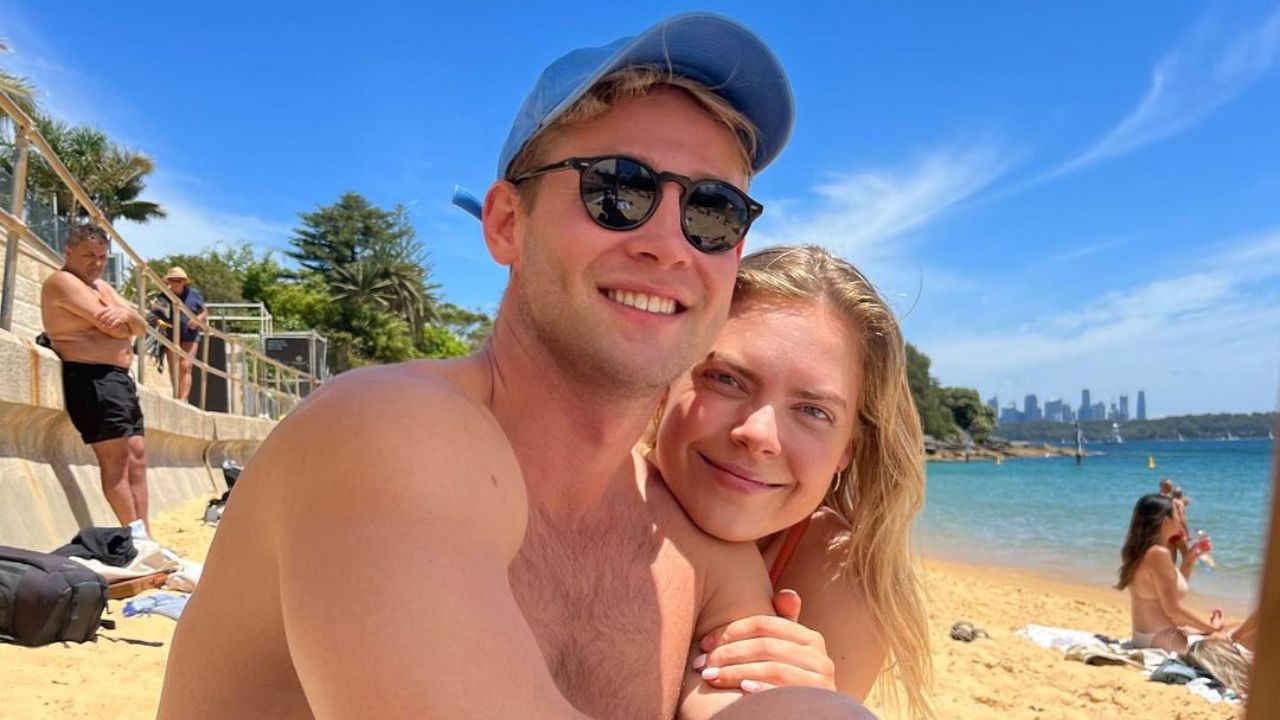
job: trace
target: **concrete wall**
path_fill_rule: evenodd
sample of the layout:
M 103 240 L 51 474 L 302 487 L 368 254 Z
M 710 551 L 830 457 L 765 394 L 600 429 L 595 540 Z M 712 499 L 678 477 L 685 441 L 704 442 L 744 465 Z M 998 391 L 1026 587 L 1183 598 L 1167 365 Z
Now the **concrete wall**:
M 113 526 L 119 524 L 102 494 L 97 464 L 92 450 L 83 444 L 64 410 L 59 360 L 54 353 L 31 343 L 32 328 L 14 324 L 18 334 L 0 331 L 0 544 L 46 551 L 66 543 L 82 526 Z M 198 496 L 209 496 L 226 490 L 219 466 L 227 457 L 243 463 L 275 425 L 272 421 L 205 412 L 169 397 L 167 393 L 143 385 L 140 390 L 145 423 L 149 465 L 150 513 L 154 515 Z

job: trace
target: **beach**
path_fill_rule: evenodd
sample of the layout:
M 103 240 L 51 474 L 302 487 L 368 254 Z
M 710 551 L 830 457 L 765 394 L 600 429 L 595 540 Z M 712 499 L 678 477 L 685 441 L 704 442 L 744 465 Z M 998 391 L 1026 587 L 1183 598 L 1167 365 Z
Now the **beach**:
M 1106 588 L 1061 583 L 1024 571 L 929 561 L 925 564 L 938 717 L 971 719 L 994 718 L 1137 718 L 1197 720 L 1238 717 L 1240 706 L 1212 705 L 1179 687 L 1148 682 L 1138 670 L 1115 667 L 1094 667 L 1064 660 L 1059 652 L 1040 648 L 1013 633 L 1026 623 L 1085 629 L 1117 637 L 1128 635 L 1126 595 Z M 175 623 L 164 616 L 122 617 L 123 601 L 110 601 L 110 617 L 119 624 L 115 630 L 103 630 L 96 642 L 28 648 L 0 644 L 0 668 L 4 669 L 7 693 L 0 719 L 98 719 L 141 720 L 154 718 Z M 155 518 L 152 531 L 161 542 L 193 560 L 203 561 L 216 528 L 200 522 L 206 499 L 198 499 Z M 958 620 L 967 620 L 986 630 L 992 637 L 967 644 L 949 639 L 949 627 Z M 903 717 L 874 695 L 868 703 L 884 718 Z

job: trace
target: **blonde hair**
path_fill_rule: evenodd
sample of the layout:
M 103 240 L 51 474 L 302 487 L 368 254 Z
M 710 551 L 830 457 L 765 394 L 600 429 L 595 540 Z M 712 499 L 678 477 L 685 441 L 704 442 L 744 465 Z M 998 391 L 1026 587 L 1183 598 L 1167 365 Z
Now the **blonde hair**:
M 925 487 L 923 432 L 907 381 L 905 343 L 895 315 L 865 276 L 854 267 L 817 246 L 768 248 L 743 257 L 737 277 L 731 315 L 747 303 L 822 303 L 845 318 L 862 348 L 862 383 L 852 444 L 854 462 L 837 476 L 822 504 L 845 519 L 852 530 L 840 549 L 847 554 L 842 564 L 842 577 L 861 586 L 875 621 L 883 630 L 890 656 L 877 684 L 889 701 L 897 703 L 903 690 L 913 715 L 929 717 L 933 714 L 928 692 L 931 675 L 928 629 L 919 571 L 909 545 L 913 520 L 923 504 Z
M 1240 651 L 1228 640 L 1217 638 L 1205 638 L 1189 646 L 1183 657 L 1193 665 L 1207 672 L 1221 684 L 1243 695 L 1248 695 L 1250 687 L 1250 664 Z
M 750 175 L 758 141 L 758 131 L 747 117 L 713 89 L 693 79 L 677 74 L 673 68 L 659 65 L 642 65 L 623 68 L 606 75 L 572 105 L 526 143 L 512 161 L 506 172 L 506 179 L 518 177 L 546 163 L 545 152 L 568 127 L 587 121 L 626 101 L 641 98 L 661 87 L 674 87 L 685 91 L 710 115 L 734 133 L 739 141 L 740 159 Z M 536 188 L 537 183 L 529 183 L 529 188 Z

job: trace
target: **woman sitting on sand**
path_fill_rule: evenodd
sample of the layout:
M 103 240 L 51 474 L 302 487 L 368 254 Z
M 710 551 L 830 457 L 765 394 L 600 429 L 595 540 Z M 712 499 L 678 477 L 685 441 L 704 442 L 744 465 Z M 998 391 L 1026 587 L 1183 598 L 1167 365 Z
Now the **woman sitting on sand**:
M 1138 647 L 1158 648 L 1179 652 L 1187 651 L 1187 634 L 1189 630 L 1209 635 L 1224 629 L 1221 614 L 1218 610 L 1207 621 L 1182 604 L 1194 560 L 1210 549 L 1201 543 L 1190 547 L 1183 560 L 1181 569 L 1176 565 L 1171 546 L 1183 528 L 1173 499 L 1159 494 L 1149 494 L 1140 498 L 1135 505 L 1128 534 L 1122 552 L 1122 561 L 1117 589 L 1128 589 L 1131 597 L 1132 627 L 1132 644 Z
M 925 691 L 930 671 L 930 654 L 918 572 L 909 550 L 910 529 L 925 495 L 922 432 L 907 381 L 904 342 L 894 315 L 861 272 L 818 246 L 767 249 L 742 259 L 728 322 L 708 355 L 672 386 L 649 458 L 689 516 L 703 531 L 725 540 L 757 542 L 776 588 L 795 589 L 800 597 L 783 594 L 774 601 L 788 618 L 756 617 L 738 621 L 704 638 L 694 666 L 710 685 L 755 690 L 777 685 L 820 685 L 863 699 L 887 665 L 916 714 L 929 714 Z

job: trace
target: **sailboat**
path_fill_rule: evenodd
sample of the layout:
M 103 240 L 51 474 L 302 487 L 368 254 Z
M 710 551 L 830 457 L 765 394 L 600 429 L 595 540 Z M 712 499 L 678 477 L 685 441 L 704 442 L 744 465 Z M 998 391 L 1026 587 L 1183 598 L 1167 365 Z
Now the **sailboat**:
M 1116 444 L 1122 444 L 1124 441 L 1120 434 L 1119 429 L 1118 423 L 1114 422 L 1112 423 L 1113 437 L 1113 442 Z
M 1156 462 L 1153 455 L 1148 455 L 1148 469 L 1152 470 L 1156 469 Z
M 1178 441 L 1181 442 L 1186 442 L 1183 436 L 1179 431 L 1178 436 Z
M 1238 441 L 1240 438 L 1237 436 L 1235 436 L 1228 431 L 1223 439 L 1226 441 Z

